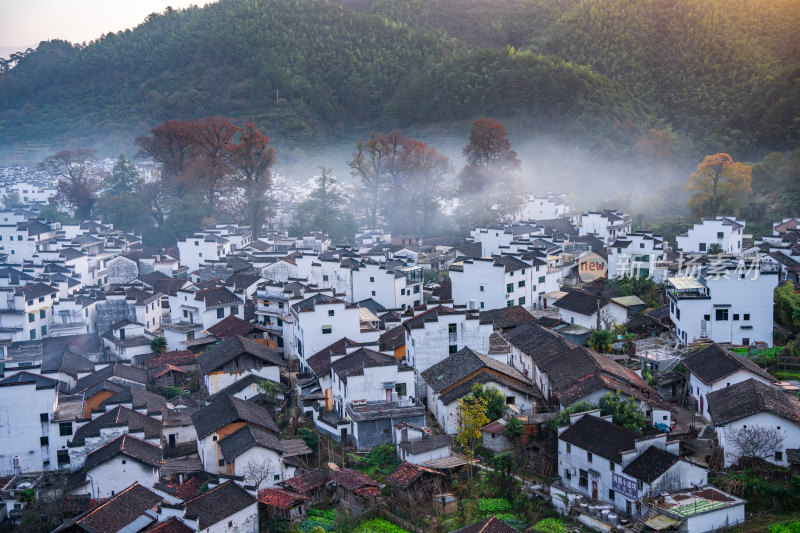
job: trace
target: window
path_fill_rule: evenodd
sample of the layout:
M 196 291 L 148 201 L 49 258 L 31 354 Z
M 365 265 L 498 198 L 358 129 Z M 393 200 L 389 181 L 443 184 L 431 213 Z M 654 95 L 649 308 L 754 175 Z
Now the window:
M 643 249 L 645 246 L 645 244 L 644 243 L 640 243 L 639 246 L 639 247 Z
M 223 318 L 224 316 L 224 308 L 218 308 L 216 314 L 217 314 L 217 318 Z
M 48 423 L 49 421 L 49 414 L 47 413 L 41 413 L 40 416 L 40 422 L 43 423 Z
M 506 292 L 509 293 L 513 292 L 514 288 L 514 284 L 513 283 L 509 283 L 506 288 Z
M 70 464 L 70 459 L 68 450 L 57 450 L 57 458 L 58 468 L 62 468 Z
M 401 290 L 401 295 L 405 295 L 406 294 L 406 290 L 407 289 L 403 288 Z
M 277 321 L 277 325 L 278 327 L 282 327 L 283 326 L 283 322 L 282 319 L 278 318 Z
M 513 300 L 508 300 L 507 303 L 507 307 L 513 307 L 514 305 L 514 304 Z
M 450 335 L 454 335 L 457 334 L 457 324 L 449 324 L 448 327 L 448 332 Z
M 35 340 L 36 338 L 36 332 L 35 330 L 31 330 L 29 335 L 31 340 Z
M 122 464 L 126 464 L 126 460 L 123 459 L 122 462 Z
M 485 292 L 485 288 L 482 284 L 480 287 L 480 292 Z
M 775 454 L 775 461 L 781 461 L 783 460 L 782 455 L 782 451 L 776 451 Z
M 585 470 L 581 469 L 579 472 L 579 486 L 584 488 L 588 488 L 588 472 Z
M 48 326 L 45 325 L 41 326 L 41 333 L 44 338 L 47 334 L 47 327 Z
M 49 444 L 49 437 L 45 436 L 41 436 L 43 437 L 40 437 L 40 445 L 43 446 L 48 446 Z
M 420 291 L 420 287 L 419 285 L 415 285 L 413 290 L 414 294 L 418 294 Z
M 72 423 L 73 422 L 62 422 L 59 424 L 59 428 L 60 436 L 69 436 L 73 434 Z
M 520 297 L 519 300 L 519 304 L 520 306 L 524 306 L 526 303 L 526 298 L 524 297 Z
M 717 232 L 717 239 L 723 239 L 724 237 L 724 233 L 722 232 Z
M 484 309 L 485 305 L 485 302 L 480 302 L 480 308 L 483 309 Z
M 567 443 L 566 444 L 566 452 L 567 454 L 571 454 L 571 444 Z
M 279 481 L 280 479 L 280 474 L 274 474 L 274 478 L 273 476 L 274 481 Z
M 332 316 L 331 317 L 335 315 L 335 310 L 331 309 L 332 310 L 328 310 L 328 316 Z
M 323 275 L 322 278 L 323 278 L 323 282 L 327 282 L 329 279 L 328 275 Z
M 750 320 L 750 315 L 749 313 L 745 313 L 744 315 L 743 313 L 743 320 L 748 321 Z
M 231 315 L 235 315 L 238 314 L 238 306 L 236 305 L 232 305 L 234 306 L 230 306 L 230 313 Z
M 371 295 L 374 296 L 376 296 L 376 291 L 371 291 Z
M 220 466 L 224 466 L 225 464 L 225 463 L 224 459 L 219 459 L 218 464 Z
M 183 310 L 183 316 L 184 318 L 188 318 L 188 312 L 187 310 Z
M 321 329 L 323 334 L 331 334 L 332 332 L 332 325 L 323 325 Z
M 680 320 L 680 309 L 676 307 L 675 311 L 676 319 Z
M 540 276 L 538 279 L 538 283 L 544 283 L 545 281 L 545 276 Z
M 715 313 L 715 317 L 717 321 L 727 321 L 728 319 L 728 309 L 717 309 Z
M 699 243 L 699 251 L 701 252 L 705 252 L 706 250 L 706 243 Z
M 733 319 L 734 321 L 738 321 L 739 319 L 739 314 L 733 314 Z
M 615 493 L 613 489 L 609 489 L 608 492 L 608 498 L 613 501 L 614 499 L 615 501 Z
M 218 440 L 218 436 L 217 435 L 213 435 L 212 437 L 212 441 L 216 441 Z
M 589 462 L 591 463 L 593 459 L 593 455 L 592 453 L 587 451 L 587 462 Z
M 35 321 L 35 314 L 33 313 L 29 313 L 28 316 L 28 322 L 31 323 Z
M 395 391 L 399 397 L 406 396 L 407 394 L 406 384 L 404 383 L 399 383 L 395 385 Z
M 609 461 L 609 470 L 612 472 L 616 471 L 615 470 L 615 465 L 613 461 Z
M 233 522 L 231 521 L 228 522 L 228 526 L 229 528 L 233 527 Z
M 449 353 L 452 354 L 456 353 L 458 351 L 457 346 L 458 345 L 450 345 L 449 348 Z
M 201 253 L 197 254 L 200 256 L 198 257 L 203 257 L 203 254 Z
M 515 403 L 515 396 L 509 396 L 507 397 L 506 398 L 506 404 L 509 405 L 514 405 Z
M 46 317 L 46 310 L 43 309 L 39 311 L 39 315 L 41 319 L 47 318 Z
M 705 314 L 704 316 L 704 320 L 709 321 L 710 321 L 710 314 Z
M 199 246 L 199 241 L 195 240 L 194 243 L 195 246 Z
M 525 280 L 523 280 L 518 282 L 518 287 L 520 288 L 525 287 Z
M 370 278 L 370 282 L 373 283 L 374 283 L 375 279 L 372 275 Z

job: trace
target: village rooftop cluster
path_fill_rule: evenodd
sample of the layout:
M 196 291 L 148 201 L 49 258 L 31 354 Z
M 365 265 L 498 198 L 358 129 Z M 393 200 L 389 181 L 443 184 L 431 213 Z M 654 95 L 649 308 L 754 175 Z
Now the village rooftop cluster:
M 394 517 L 409 509 L 441 516 L 460 505 L 451 488 L 488 463 L 458 436 L 464 427 L 463 401 L 477 390 L 496 390 L 503 399 L 500 415 L 479 426 L 481 448 L 497 454 L 514 449 L 525 495 L 548 502 L 571 521 L 604 531 L 676 530 L 701 533 L 744 522 L 747 501 L 710 484 L 709 473 L 755 459 L 786 470 L 800 467 L 800 405 L 796 384 L 781 382 L 747 356 L 749 350 L 773 347 L 773 293 L 778 284 L 799 279 L 798 218 L 776 222 L 773 235 L 753 242 L 742 219 L 724 216 L 698 222 L 671 247 L 659 234 L 633 231 L 631 217 L 621 211 L 576 212 L 563 194 L 543 193 L 529 196 L 515 223 L 473 229 L 463 241 L 362 230 L 352 246 L 337 246 L 322 231 L 291 238 L 276 225 L 254 240 L 247 225 L 220 222 L 161 250 L 142 245 L 141 237 L 90 219 L 74 225 L 37 221 L 37 213 L 55 192 L 54 183 L 21 169 L 2 169 L 3 192 L 16 191 L 22 205 L 0 212 L 0 488 L 3 519 L 17 524 L 37 501 L 58 500 L 62 523 L 55 531 L 166 531 L 253 532 L 267 530 L 267 521 L 304 522 L 312 506 L 325 501 L 354 515 L 378 512 Z M 343 463 L 346 451 L 359 455 L 388 444 L 401 464 L 381 482 Z M 617 424 L 597 406 L 610 397 L 633 404 L 645 423 L 639 431 Z M 656 307 L 631 294 L 615 294 L 613 281 L 632 277 L 662 284 Z M 512 532 L 518 528 L 489 515 L 457 531 Z M 277 182 L 278 218 L 289 216 L 296 199 L 292 184 Z M 754 451 L 743 438 L 750 427 L 775 436 L 770 445 Z M 599 349 L 591 335 L 613 330 L 608 351 Z M 595 407 L 571 413 L 553 425 L 560 412 L 587 403 Z M 334 447 L 326 463 L 320 462 L 321 449 Z

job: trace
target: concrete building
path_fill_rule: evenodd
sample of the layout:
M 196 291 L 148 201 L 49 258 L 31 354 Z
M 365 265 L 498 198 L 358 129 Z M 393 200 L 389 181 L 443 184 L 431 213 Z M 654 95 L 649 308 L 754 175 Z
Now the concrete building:
M 694 224 L 685 234 L 676 236 L 677 249 L 685 253 L 699 253 L 704 254 L 708 252 L 712 245 L 718 244 L 722 254 L 740 255 L 742 251 L 742 240 L 745 221 L 730 217 L 719 216 L 714 219 L 704 219 L 699 223 Z

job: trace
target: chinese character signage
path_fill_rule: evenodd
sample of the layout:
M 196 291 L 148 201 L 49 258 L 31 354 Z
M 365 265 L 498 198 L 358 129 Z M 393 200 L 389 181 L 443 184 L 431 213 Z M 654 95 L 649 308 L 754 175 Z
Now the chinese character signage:
M 638 498 L 637 482 L 622 476 L 616 473 L 612 473 L 612 487 L 614 491 L 630 499 L 635 500 Z

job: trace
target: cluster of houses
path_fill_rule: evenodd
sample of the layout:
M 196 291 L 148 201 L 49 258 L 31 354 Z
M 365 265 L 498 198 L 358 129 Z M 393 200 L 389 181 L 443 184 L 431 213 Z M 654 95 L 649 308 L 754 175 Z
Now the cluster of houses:
M 291 238 L 274 228 L 254 240 L 248 226 L 219 223 L 159 251 L 143 245 L 140 237 L 92 220 L 73 225 L 37 221 L 26 209 L 0 211 L 0 437 L 0 481 L 6 519 L 18 521 L 25 506 L 21 489 L 55 490 L 45 474 L 64 473 L 57 491 L 77 505 L 58 531 L 257 531 L 263 517 L 301 521 L 312 503 L 333 500 L 356 514 L 376 505 L 382 494 L 377 481 L 358 471 L 336 466 L 312 468 L 308 461 L 314 450 L 301 438 L 288 438 L 278 420 L 295 406 L 319 432 L 362 453 L 382 444 L 393 446 L 402 465 L 387 478 L 392 504 L 411 507 L 447 500 L 449 479 L 471 462 L 453 443 L 459 427 L 458 404 L 477 387 L 494 390 L 504 399 L 503 414 L 482 428 L 484 447 L 499 453 L 521 445 L 505 431 L 511 417 L 523 422 L 522 446 L 546 455 L 537 468 L 554 480 L 546 496 L 560 510 L 615 525 L 625 519 L 656 530 L 677 525 L 696 533 L 744 521 L 744 501 L 710 485 L 699 429 L 707 426 L 706 442 L 714 440 L 726 468 L 745 455 L 741 435 L 752 428 L 770 429 L 781 437 L 760 459 L 788 468 L 800 458 L 800 401 L 794 392 L 730 346 L 772 346 L 773 288 L 800 273 L 797 218 L 775 224 L 774 235 L 745 248 L 744 221 L 725 216 L 695 224 L 673 247 L 651 232 L 633 232 L 630 216 L 617 211 L 574 213 L 564 196 L 548 193 L 529 196 L 517 224 L 474 229 L 464 243 L 394 235 L 375 229 L 357 234 L 353 246 L 337 246 L 322 232 Z M 592 331 L 625 326 L 648 337 L 658 336 L 674 355 L 661 363 L 599 353 L 586 345 Z M 647 424 L 644 433 L 619 426 L 597 409 L 575 413 L 555 432 L 547 425 L 562 409 L 598 403 L 610 393 L 634 404 Z M 648 310 L 636 296 L 608 294 L 605 277 L 646 276 L 664 284 L 662 306 Z M 462 531 L 513 531 L 513 527 L 491 517 Z M 587 283 L 581 269 L 589 260 L 602 263 L 606 275 Z M 654 368 L 674 381 L 649 381 L 640 368 Z

